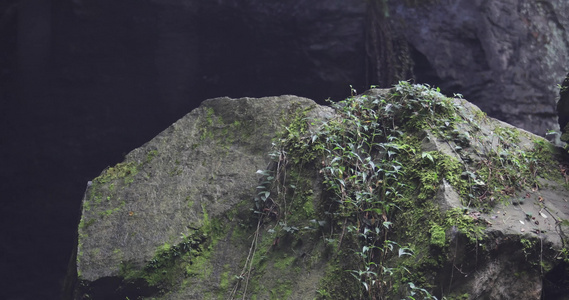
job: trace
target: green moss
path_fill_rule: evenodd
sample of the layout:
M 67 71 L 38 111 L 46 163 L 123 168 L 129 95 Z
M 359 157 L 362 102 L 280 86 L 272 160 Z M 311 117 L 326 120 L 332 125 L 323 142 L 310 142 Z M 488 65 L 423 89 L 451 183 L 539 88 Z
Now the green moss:
M 199 129 L 199 138 L 200 142 L 192 145 L 192 149 L 199 147 L 202 143 L 207 141 L 216 143 L 216 144 L 227 152 L 236 143 L 243 139 L 247 139 L 255 131 L 254 124 L 246 121 L 235 120 L 231 122 L 224 120 L 222 116 L 218 115 L 213 108 L 206 108 L 206 115 Z
M 93 180 L 94 183 L 104 184 L 112 181 L 116 181 L 118 179 L 123 179 L 126 184 L 132 183 L 134 177 L 138 172 L 138 165 L 133 162 L 124 162 L 118 164 L 113 167 L 108 168 L 98 177 Z
M 495 127 L 494 132 L 498 137 L 503 145 L 507 147 L 511 146 L 513 144 L 518 144 L 520 141 L 520 131 L 513 128 L 507 127 Z
M 99 216 L 103 217 L 107 217 L 114 213 L 121 211 L 124 207 L 126 203 L 124 202 L 126 201 L 121 201 L 119 205 L 119 206 L 102 211 L 98 212 Z
M 303 206 L 303 211 L 307 218 L 308 219 L 310 219 L 315 216 L 315 210 L 313 201 L 312 197 L 308 196 Z M 312 191 L 311 190 L 307 193 L 312 194 Z
M 459 232 L 465 235 L 471 243 L 478 243 L 478 241 L 486 237 L 486 233 L 485 232 L 486 226 L 485 226 L 473 218 L 468 214 L 468 210 L 463 209 L 459 208 L 455 208 L 446 212 L 444 221 L 447 228 L 453 228 Z
M 84 217 L 83 219 L 82 217 L 78 226 L 80 230 L 85 230 L 87 229 L 96 222 L 96 219 L 92 218 L 85 221 Z
M 204 124 L 201 124 L 200 129 L 200 141 L 204 141 L 210 139 L 212 139 L 214 135 L 213 132 L 213 127 L 216 121 L 215 118 L 215 111 L 212 107 L 208 107 L 207 109 L 206 107 L 206 114 Z
M 151 162 L 154 158 L 155 157 L 157 156 L 158 152 L 157 150 L 152 150 L 147 153 L 146 162 L 147 163 Z
M 289 269 L 292 265 L 296 259 L 297 258 L 293 256 L 289 256 L 286 254 L 284 255 L 273 263 L 273 267 L 278 268 L 276 269 L 282 270 Z
M 430 243 L 431 245 L 439 247 L 444 247 L 446 243 L 446 237 L 444 229 L 439 225 L 437 224 L 433 224 L 430 229 L 430 236 L 431 234 Z
M 292 104 L 290 110 L 286 116 L 290 120 L 283 120 L 283 123 L 288 123 L 284 132 L 280 134 L 279 143 L 286 144 L 287 146 L 287 156 L 290 158 L 291 162 L 298 165 L 303 164 L 309 164 L 322 154 L 323 149 L 320 145 L 320 143 L 315 143 L 317 139 L 316 135 L 308 137 L 310 124 L 307 118 L 307 113 L 315 108 L 312 106 L 301 108 L 299 104 Z M 312 139 L 312 144 L 307 142 Z
M 471 299 L 470 295 L 467 293 L 462 293 L 464 294 L 456 295 L 453 294 L 445 296 L 445 298 L 443 299 L 452 300 L 467 300 Z
M 210 277 L 212 273 L 212 268 L 210 260 L 209 262 L 209 257 L 203 256 L 198 256 L 194 258 L 192 263 L 186 265 L 186 272 L 187 276 L 194 277 L 194 276 L 203 279 Z
M 318 292 L 317 299 L 352 299 L 361 294 L 361 283 L 348 271 L 353 267 L 350 262 L 350 260 L 353 264 L 353 258 L 345 254 L 341 253 L 334 260 L 329 262 L 326 272 L 317 289 Z
M 183 236 L 181 242 L 175 244 L 165 243 L 157 248 L 154 256 L 144 267 L 136 266 L 124 261 L 120 264 L 120 274 L 126 284 L 142 280 L 150 287 L 156 288 L 166 291 L 171 289 L 175 286 L 180 285 L 186 279 L 195 277 L 203 280 L 210 277 L 213 271 L 213 266 L 211 260 L 212 251 L 222 235 L 226 233 L 226 229 L 219 218 L 215 218 L 211 219 L 203 206 L 202 226 L 196 230 L 192 230 Z M 225 284 L 228 284 L 228 275 L 225 275 Z
M 268 299 L 289 299 L 289 298 L 292 293 L 292 285 L 291 280 L 281 279 L 277 279 L 276 284 L 270 291 L 270 298 Z
M 229 287 L 231 271 L 225 271 L 221 274 L 220 278 L 220 282 L 219 287 L 221 290 L 227 291 Z M 229 265 L 225 265 L 224 267 L 225 269 L 229 268 Z

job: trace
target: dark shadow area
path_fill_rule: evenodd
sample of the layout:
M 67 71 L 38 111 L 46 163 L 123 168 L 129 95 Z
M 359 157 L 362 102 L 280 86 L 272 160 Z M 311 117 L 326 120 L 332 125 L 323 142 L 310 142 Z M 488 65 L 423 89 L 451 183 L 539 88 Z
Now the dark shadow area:
M 127 153 L 143 144 L 209 97 L 254 97 L 289 94 L 308 97 L 323 103 L 326 98 L 340 100 L 350 94 L 349 84 L 363 89 L 363 57 L 349 58 L 363 44 L 344 40 L 344 49 L 331 54 L 325 42 L 304 52 L 302 43 L 317 44 L 322 37 L 318 32 L 302 29 L 308 17 L 303 15 L 295 19 L 278 18 L 278 13 L 272 16 L 246 16 L 250 11 L 189 3 L 161 4 L 148 0 L 58 1 L 42 0 L 14 1 L 0 3 L 0 194 L 2 199 L 0 213 L 0 299 L 56 299 L 60 298 L 80 216 L 80 205 L 86 184 L 105 168 L 120 162 Z M 323 13 L 310 17 L 322 20 L 319 25 L 335 33 L 342 25 L 335 16 Z M 355 31 L 362 24 L 350 22 Z M 338 67 L 329 70 L 326 65 Z
M 428 84 L 433 87 L 439 87 L 444 95 L 451 97 L 456 93 L 459 94 L 464 91 L 464 87 L 455 83 L 454 84 L 450 81 L 446 81 L 438 75 L 436 71 L 433 67 L 426 56 L 418 50 L 412 46 L 409 46 L 412 59 L 414 63 L 413 72 L 415 76 L 415 82 L 423 84 Z
M 547 300 L 566 299 L 567 295 L 569 295 L 569 279 L 567 275 L 569 274 L 568 265 L 565 261 L 556 266 L 551 270 L 544 275 L 543 283 L 542 300 Z

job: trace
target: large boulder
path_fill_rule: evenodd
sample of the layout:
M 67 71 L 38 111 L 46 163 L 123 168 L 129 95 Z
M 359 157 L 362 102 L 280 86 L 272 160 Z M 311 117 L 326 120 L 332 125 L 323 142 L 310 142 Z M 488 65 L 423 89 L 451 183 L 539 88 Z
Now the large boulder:
M 149 296 L 170 291 L 180 299 L 195 299 L 206 298 L 213 294 L 225 295 L 234 275 L 239 275 L 242 261 L 246 258 L 249 245 L 247 230 L 249 225 L 243 220 L 249 211 L 258 179 L 257 170 L 268 168 L 272 139 L 292 114 L 299 110 L 311 110 L 310 117 L 325 118 L 333 113 L 329 107 L 316 107 L 312 100 L 291 96 L 282 96 L 257 99 L 249 98 L 236 99 L 218 98 L 205 101 L 201 106 L 175 123 L 151 141 L 128 154 L 124 162 L 107 169 L 89 184 L 84 198 L 76 259 L 79 284 L 75 298 L 80 299 L 124 299 L 124 297 Z M 176 260 L 183 257 L 185 261 L 180 264 Z M 179 289 L 183 281 L 187 289 Z
M 556 276 L 566 274 L 562 260 L 567 258 L 565 234 L 569 212 L 564 195 L 566 170 L 561 151 L 542 138 L 489 117 L 465 100 L 448 98 L 424 86 L 401 83 L 391 90 L 371 90 L 335 105 L 333 109 L 296 96 L 208 100 L 140 148 L 129 153 L 124 162 L 107 169 L 89 184 L 84 199 L 75 260 L 70 269 L 68 299 L 188 299 L 233 298 L 340 299 L 377 294 L 390 298 L 414 295 L 496 299 L 548 297 L 565 288 Z

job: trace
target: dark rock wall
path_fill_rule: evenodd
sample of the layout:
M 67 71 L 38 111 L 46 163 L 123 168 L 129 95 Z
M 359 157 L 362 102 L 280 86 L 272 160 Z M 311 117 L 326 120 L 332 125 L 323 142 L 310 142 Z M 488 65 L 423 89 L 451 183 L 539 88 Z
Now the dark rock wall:
M 3 206 L 0 217 L 0 299 L 12 299 L 16 297 L 51 299 L 57 294 L 73 244 L 80 203 L 86 181 L 94 177 L 104 168 L 122 160 L 122 155 L 144 143 L 207 98 L 222 96 L 240 97 L 294 94 L 322 101 L 328 97 L 338 100 L 349 95 L 350 84 L 360 91 L 368 85 L 365 47 L 366 2 L 358 0 L 313 1 L 309 0 L 169 1 L 147 0 L 8 0 L 0 2 L 0 189 Z M 540 134 L 554 122 L 555 88 L 567 71 L 567 3 L 563 1 L 440 1 L 425 5 L 404 7 L 398 0 L 390 4 L 392 25 L 411 43 L 417 81 L 440 85 L 446 93 L 459 92 L 491 114 Z
M 448 93 L 460 93 L 490 115 L 543 136 L 546 131 L 557 127 L 555 106 L 558 87 L 569 67 L 569 2 L 556 0 L 543 1 L 515 0 L 496 1 L 476 0 L 462 0 L 458 1 L 443 0 L 410 8 L 399 1 L 393 1 L 393 19 L 414 49 L 418 67 L 415 73 L 418 81 L 435 83 Z
M 364 77 L 363 34 L 365 3 L 359 0 L 309 1 L 303 0 L 271 1 L 265 0 L 235 1 L 222 0 L 205 2 L 201 8 L 200 35 L 201 60 L 203 87 L 211 97 L 212 92 L 234 96 L 261 96 L 287 94 L 295 94 L 321 101 L 329 97 L 338 100 L 349 94 L 349 84 L 361 85 Z

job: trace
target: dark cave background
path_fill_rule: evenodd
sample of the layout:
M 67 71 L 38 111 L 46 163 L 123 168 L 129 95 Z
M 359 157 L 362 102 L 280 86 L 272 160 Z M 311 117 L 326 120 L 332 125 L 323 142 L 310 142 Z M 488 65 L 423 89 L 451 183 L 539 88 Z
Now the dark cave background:
M 203 7 L 160 6 L 151 1 L 125 0 L 101 0 L 93 7 L 79 5 L 70 1 L 43 1 L 13 2 L 0 7 L 4 14 L 0 28 L 0 118 L 1 122 L 0 137 L 0 193 L 2 200 L 0 222 L 0 299 L 59 299 L 74 243 L 75 234 L 80 215 L 80 204 L 87 181 L 93 179 L 105 168 L 121 161 L 126 153 L 140 146 L 197 106 L 205 99 L 222 96 L 239 97 L 255 97 L 286 94 L 295 94 L 322 101 L 327 98 L 339 100 L 349 95 L 350 84 L 363 86 L 362 78 L 363 59 L 346 57 L 326 58 L 347 70 L 330 74 L 331 80 L 321 80 L 309 56 L 300 57 L 293 53 L 298 45 L 290 41 L 292 36 L 299 40 L 306 32 L 293 24 L 284 28 L 278 26 L 279 20 L 243 19 L 240 11 L 230 7 L 217 9 L 212 6 L 208 15 L 199 15 Z M 309 54 L 326 56 L 327 52 L 322 47 Z M 272 27 L 261 33 L 254 29 L 260 24 Z
M 224 96 L 237 97 L 256 97 L 289 94 L 300 95 L 324 104 L 326 99 L 341 100 L 350 95 L 350 85 L 362 93 L 371 84 L 389 86 L 398 79 L 412 79 L 440 87 L 448 95 L 463 91 L 464 86 L 455 82 L 445 83 L 422 52 L 390 35 L 389 25 L 376 37 L 383 43 L 394 43 L 385 51 L 369 48 L 369 16 L 365 1 L 354 0 L 306 1 L 166 1 L 144 0 L 3 0 L 0 4 L 0 299 L 60 299 L 80 215 L 80 206 L 86 183 L 107 167 L 122 161 L 125 154 L 143 144 L 208 98 Z M 397 60 L 386 59 L 401 50 L 405 55 Z M 387 80 L 383 71 L 393 67 L 397 69 Z

